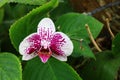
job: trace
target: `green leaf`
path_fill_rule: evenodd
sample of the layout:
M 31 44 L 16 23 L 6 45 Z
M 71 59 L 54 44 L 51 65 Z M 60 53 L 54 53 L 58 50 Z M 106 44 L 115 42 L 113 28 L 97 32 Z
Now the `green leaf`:
M 95 58 L 95 57 L 89 46 L 84 40 L 79 42 L 78 44 L 78 42 L 73 40 L 74 45 L 75 43 L 75 49 L 76 47 L 79 48 L 79 53 L 83 53 L 81 54 L 74 54 L 73 52 L 73 56 L 81 56 L 81 55 L 87 58 L 90 58 L 88 57 L 96 59 Z M 75 52 L 75 51 L 74 50 L 74 52 Z
M 114 78 L 118 77 L 117 76 L 117 73 L 119 69 L 120 65 L 120 55 L 118 56 L 114 56 L 112 55 L 113 53 L 109 51 L 105 51 L 107 52 L 102 52 L 97 54 L 96 57 L 96 62 L 95 60 L 89 61 L 90 62 L 86 64 L 83 69 L 81 69 L 80 73 L 83 79 L 86 80 L 118 80 Z
M 7 4 L 8 0 L 0 0 L 0 7 L 2 7 L 6 2 Z
M 90 43 L 90 40 L 87 32 L 85 26 L 85 24 L 88 24 L 92 33 L 93 37 L 96 38 L 100 32 L 102 28 L 103 24 L 98 21 L 92 17 L 84 14 L 74 13 L 69 13 L 67 14 L 66 14 L 62 16 L 58 19 L 56 23 L 56 27 L 60 26 L 60 31 L 61 31 L 67 34 L 73 41 L 74 46 L 74 50 L 72 55 L 75 56 L 82 55 L 94 58 L 93 52 L 92 54 L 90 47 L 89 49 L 88 43 Z M 81 51 L 80 46 L 80 41 L 78 40 L 83 39 L 84 43 L 83 44 L 84 51 Z
M 37 26 L 39 22 L 42 18 L 46 16 L 46 14 L 56 7 L 58 3 L 58 1 L 56 0 L 51 0 L 50 2 L 33 10 L 25 16 L 20 19 L 14 23 L 11 27 L 9 31 L 10 38 L 12 43 L 17 50 L 18 50 L 18 47 L 21 41 L 27 36 L 32 33 L 37 31 Z
M 17 4 L 6 4 L 4 7 L 5 14 L 4 18 L 5 22 L 10 23 L 12 23 L 16 20 L 17 20 L 22 17 L 26 15 L 28 13 L 33 9 L 37 8 L 38 6 L 31 5 Z M 10 26 L 12 24 L 8 25 Z
M 23 72 L 23 80 L 82 80 L 79 76 L 72 68 L 73 67 L 71 67 L 67 64 L 63 62 L 57 60 L 53 58 L 51 59 L 46 63 L 45 64 L 41 62 L 39 58 L 37 58 L 39 57 L 35 58 L 28 62 Z
M 115 52 L 115 56 L 117 54 L 120 54 L 120 33 L 118 33 L 115 37 L 113 41 L 112 42 L 112 50 L 114 54 Z
M 44 4 L 48 2 L 48 0 L 9 0 L 9 2 L 13 2 L 26 4 L 35 5 L 40 5 Z
M 73 10 L 70 4 L 70 1 L 68 0 L 61 0 L 59 3 L 58 7 L 53 10 L 50 14 L 51 18 L 54 20 L 56 20 L 62 15 L 69 12 L 73 12 Z
M 48 0 L 0 0 L 0 6 L 1 8 L 4 4 L 12 2 L 17 3 L 27 4 L 34 5 L 42 5 L 48 2 Z
M 5 53 L 0 53 L 0 80 L 22 80 L 22 74 L 21 65 L 19 59 L 14 55 L 10 53 L 4 52 Z

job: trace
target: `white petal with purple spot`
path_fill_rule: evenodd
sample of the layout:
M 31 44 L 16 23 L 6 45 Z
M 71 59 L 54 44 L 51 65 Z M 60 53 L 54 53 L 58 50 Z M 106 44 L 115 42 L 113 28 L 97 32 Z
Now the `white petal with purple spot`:
M 30 53 L 32 54 L 27 54 L 22 56 L 22 60 L 29 60 L 37 56 L 39 54 L 35 53 Z
M 61 61 L 67 61 L 67 56 L 66 55 L 62 55 L 52 54 L 53 57 Z
M 25 61 L 25 57 L 27 60 L 27 56 L 29 58 L 34 58 L 32 57 L 36 56 L 36 52 L 38 51 L 41 46 L 40 44 L 41 44 L 40 40 L 41 42 L 40 37 L 37 33 L 33 33 L 31 34 L 24 39 L 20 44 L 19 47 L 19 51 L 22 56 L 23 54 L 23 58 Z M 33 52 L 34 54 L 35 55 L 32 54 Z M 29 55 L 30 55 L 30 56 L 29 57 Z
M 53 22 L 50 18 L 44 18 L 39 22 L 38 26 L 37 33 L 40 35 L 41 39 L 47 40 L 51 39 L 52 35 L 55 31 L 55 26 Z
M 52 56 L 56 57 L 58 60 L 60 55 L 60 61 L 62 58 L 63 55 L 63 61 L 65 57 L 65 56 L 69 56 L 72 52 L 73 50 L 73 46 L 72 42 L 68 36 L 61 32 L 55 32 L 52 40 L 51 41 L 51 46 L 50 47 L 52 51 L 55 55 Z

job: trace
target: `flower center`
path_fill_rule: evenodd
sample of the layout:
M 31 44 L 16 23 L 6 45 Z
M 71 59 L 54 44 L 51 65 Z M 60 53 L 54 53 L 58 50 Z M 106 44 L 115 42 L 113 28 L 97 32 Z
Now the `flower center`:
M 43 49 L 47 49 L 49 46 L 50 42 L 46 40 L 41 40 L 41 46 L 43 46 L 42 50 Z
M 45 48 L 42 46 L 40 50 L 39 52 L 38 50 L 38 54 L 50 54 L 51 50 L 49 48 Z

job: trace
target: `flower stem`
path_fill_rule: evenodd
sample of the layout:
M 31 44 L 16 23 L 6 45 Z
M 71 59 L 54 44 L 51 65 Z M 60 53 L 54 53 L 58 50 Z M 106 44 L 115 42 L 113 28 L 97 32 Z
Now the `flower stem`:
M 93 44 L 99 52 L 103 52 L 102 51 L 97 44 L 94 39 L 91 32 L 89 27 L 88 24 L 85 24 L 86 29 L 91 40 Z
M 110 23 L 108 22 L 111 21 L 107 18 L 106 17 L 106 22 L 107 28 L 112 38 L 113 39 L 114 39 L 114 35 L 110 27 Z

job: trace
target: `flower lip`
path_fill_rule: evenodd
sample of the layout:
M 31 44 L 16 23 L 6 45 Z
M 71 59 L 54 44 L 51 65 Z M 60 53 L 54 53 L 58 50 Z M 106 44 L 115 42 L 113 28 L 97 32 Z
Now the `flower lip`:
M 43 63 L 46 63 L 48 59 L 49 59 L 52 54 L 52 53 L 50 49 L 50 48 L 45 49 L 43 46 L 42 46 L 38 52 L 37 52 L 40 58 Z

